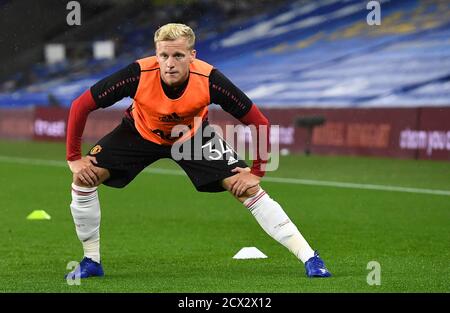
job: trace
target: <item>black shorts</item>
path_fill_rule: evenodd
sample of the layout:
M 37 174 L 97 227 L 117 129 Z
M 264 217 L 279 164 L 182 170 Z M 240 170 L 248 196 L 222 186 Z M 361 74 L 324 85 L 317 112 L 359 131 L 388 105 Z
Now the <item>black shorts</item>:
M 223 179 L 236 174 L 230 171 L 237 167 L 247 167 L 246 163 L 240 159 L 234 150 L 218 135 L 212 129 L 207 122 L 203 122 L 202 131 L 198 131 L 194 136 L 181 146 L 174 146 L 176 153 L 172 153 L 172 146 L 160 145 L 147 140 L 142 137 L 134 126 L 134 121 L 128 117 L 124 117 L 120 125 L 104 137 L 87 154 L 96 157 L 99 167 L 108 169 L 111 175 L 104 183 L 105 185 L 118 188 L 122 188 L 132 181 L 145 167 L 162 158 L 168 158 L 174 160 L 185 172 L 189 177 L 197 190 L 203 192 L 220 192 L 225 190 L 221 183 Z

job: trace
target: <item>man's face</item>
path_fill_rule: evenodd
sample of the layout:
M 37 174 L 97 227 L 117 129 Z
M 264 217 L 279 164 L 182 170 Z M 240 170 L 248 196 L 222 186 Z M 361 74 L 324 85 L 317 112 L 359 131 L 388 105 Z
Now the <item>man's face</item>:
M 188 44 L 186 38 L 181 37 L 173 41 L 160 41 L 156 43 L 156 56 L 160 67 L 161 77 L 166 84 L 170 86 L 179 86 L 187 80 L 189 73 L 189 65 L 195 60 L 196 50 L 188 50 Z

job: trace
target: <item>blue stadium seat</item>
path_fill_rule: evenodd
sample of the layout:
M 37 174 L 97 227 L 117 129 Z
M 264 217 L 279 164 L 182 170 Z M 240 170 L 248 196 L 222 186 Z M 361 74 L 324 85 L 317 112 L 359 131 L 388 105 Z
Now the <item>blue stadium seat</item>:
M 450 105 L 449 79 L 450 75 L 450 3 L 444 0 L 427 1 L 423 0 L 390 1 L 382 0 L 382 26 L 370 26 L 365 23 L 368 12 L 363 1 L 356 0 L 324 0 L 312 2 L 297 1 L 249 19 L 245 22 L 227 27 L 221 26 L 226 31 L 214 33 L 220 23 L 227 23 L 221 14 L 210 15 L 206 14 L 196 29 L 199 39 L 205 33 L 205 40 L 198 40 L 197 47 L 201 58 L 215 65 L 262 107 L 305 106 L 363 107 L 386 106 Z M 32 98 L 39 99 L 35 104 L 48 105 L 47 95 L 52 92 L 64 106 L 69 106 L 72 100 L 97 80 L 125 66 L 134 60 L 151 53 L 152 32 L 155 26 L 150 24 L 133 26 L 125 20 L 117 36 L 123 36 L 123 50 L 116 60 L 110 61 L 87 60 L 85 65 L 61 64 L 53 66 L 37 65 L 32 69 L 38 81 L 11 94 L 0 94 L 0 105 L 29 105 Z

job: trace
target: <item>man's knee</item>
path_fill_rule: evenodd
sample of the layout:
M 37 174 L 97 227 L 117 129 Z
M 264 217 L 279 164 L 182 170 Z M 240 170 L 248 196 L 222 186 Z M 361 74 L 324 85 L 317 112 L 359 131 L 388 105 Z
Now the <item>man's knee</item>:
M 77 186 L 84 187 L 88 187 L 80 178 L 78 174 L 74 173 L 73 174 L 73 184 L 75 184 Z
M 237 197 L 239 201 L 243 202 L 247 199 L 257 194 L 257 193 L 260 189 L 259 183 L 258 185 L 253 186 L 248 188 L 241 196 Z M 224 189 L 231 192 L 231 188 L 236 179 L 236 175 L 227 178 L 222 181 L 222 185 Z
M 90 186 L 85 180 L 81 178 L 81 175 L 74 173 L 73 176 L 73 184 L 77 185 L 76 186 L 88 188 L 94 186 Z M 102 183 L 98 181 L 95 186 L 96 187 L 100 185 Z
M 236 179 L 235 175 L 233 176 L 231 176 L 226 178 L 222 180 L 222 184 L 223 188 L 227 190 L 228 191 L 232 190 L 231 189 L 232 184 L 233 184 Z
M 242 196 L 248 198 L 252 197 L 257 194 L 257 193 L 260 189 L 260 186 L 258 185 L 254 185 L 256 186 L 251 187 L 246 190 Z
M 256 186 L 249 187 L 241 196 L 235 197 L 242 203 L 243 203 L 248 199 L 256 195 L 260 189 L 261 189 L 259 185 L 254 185 Z
M 106 180 L 110 177 L 110 173 L 108 169 L 102 168 L 98 168 L 97 166 L 96 170 L 96 174 L 98 178 L 97 182 L 96 182 L 95 186 L 99 186 L 100 185 Z M 88 185 L 84 179 L 81 179 L 81 175 L 76 173 L 73 173 L 73 183 L 78 186 L 83 187 L 92 187 Z

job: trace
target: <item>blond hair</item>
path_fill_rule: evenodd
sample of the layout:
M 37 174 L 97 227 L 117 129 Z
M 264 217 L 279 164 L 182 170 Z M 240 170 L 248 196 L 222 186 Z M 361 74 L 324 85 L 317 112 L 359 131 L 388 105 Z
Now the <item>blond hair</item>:
M 154 37 L 155 47 L 157 42 L 162 41 L 173 41 L 183 37 L 187 39 L 188 47 L 189 51 L 193 49 L 195 44 L 195 35 L 192 29 L 188 26 L 184 24 L 173 23 L 169 23 L 160 27 L 155 33 Z

